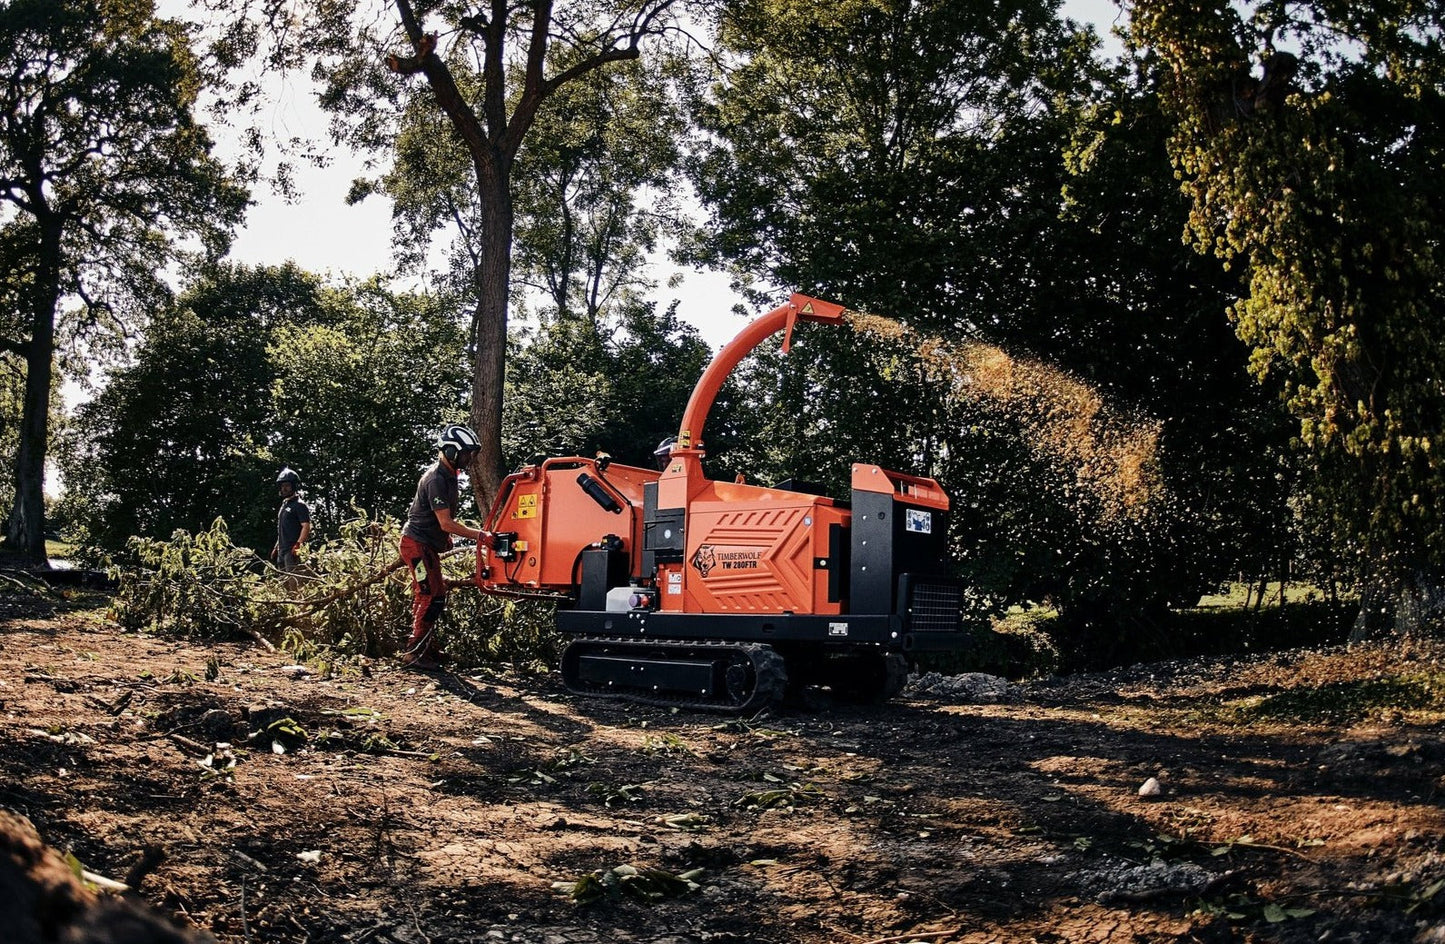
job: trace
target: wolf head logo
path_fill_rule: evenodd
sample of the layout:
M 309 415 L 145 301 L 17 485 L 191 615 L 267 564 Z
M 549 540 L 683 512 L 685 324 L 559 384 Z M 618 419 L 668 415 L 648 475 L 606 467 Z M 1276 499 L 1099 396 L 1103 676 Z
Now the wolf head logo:
M 704 579 L 709 573 L 716 565 L 716 559 L 713 547 L 709 545 L 701 545 L 691 559 L 691 564 Z

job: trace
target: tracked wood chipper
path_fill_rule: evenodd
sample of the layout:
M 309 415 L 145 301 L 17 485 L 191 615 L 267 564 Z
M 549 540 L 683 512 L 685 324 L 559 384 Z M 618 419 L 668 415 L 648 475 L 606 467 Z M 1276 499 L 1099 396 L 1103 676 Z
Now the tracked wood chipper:
M 556 457 L 529 464 L 505 479 L 488 516 L 477 557 L 475 582 L 490 593 L 559 596 L 558 630 L 569 638 L 561 659 L 563 681 L 572 691 L 671 705 L 749 713 L 782 697 L 790 687 L 825 685 L 844 698 L 875 700 L 896 695 L 906 680 L 909 652 L 959 648 L 967 639 L 960 615 L 960 585 L 948 575 L 946 536 L 949 500 L 936 481 L 861 463 L 854 465 L 847 499 L 824 496 L 788 482 L 771 487 L 710 480 L 703 471 L 705 421 L 723 381 L 746 354 L 780 330 L 787 350 L 796 321 L 842 323 L 844 308 L 795 294 L 787 303 L 749 325 L 708 365 L 691 397 L 662 472 L 592 458 Z

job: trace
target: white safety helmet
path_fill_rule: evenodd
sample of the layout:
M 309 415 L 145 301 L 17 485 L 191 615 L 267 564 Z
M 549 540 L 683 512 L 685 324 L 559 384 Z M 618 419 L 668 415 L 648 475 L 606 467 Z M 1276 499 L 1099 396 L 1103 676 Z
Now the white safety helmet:
M 457 467 L 467 465 L 480 450 L 480 442 L 475 433 L 465 426 L 458 424 L 450 424 L 443 429 L 436 443 L 436 447 L 452 466 Z
M 655 467 L 660 471 L 665 471 L 671 456 L 671 454 L 677 443 L 676 437 L 668 436 L 660 442 L 658 446 L 653 453 Z

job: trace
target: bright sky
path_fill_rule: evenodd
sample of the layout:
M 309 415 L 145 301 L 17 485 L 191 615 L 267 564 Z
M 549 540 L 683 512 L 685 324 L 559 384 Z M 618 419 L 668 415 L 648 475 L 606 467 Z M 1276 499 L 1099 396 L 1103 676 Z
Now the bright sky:
M 361 173 L 357 161 L 348 155 L 337 154 L 330 168 L 296 167 L 296 185 L 301 198 L 290 205 L 261 191 L 232 249 L 233 259 L 252 264 L 277 264 L 290 259 L 306 269 L 320 273 L 367 275 L 390 269 L 392 228 L 389 202 L 375 196 L 354 207 L 346 205 L 345 196 L 353 178 Z M 670 271 L 657 271 L 657 300 L 663 307 L 674 298 L 680 299 L 679 315 L 695 327 L 715 350 L 731 339 L 751 320 L 730 311 L 739 300 L 723 275 L 683 270 L 683 284 L 674 290 L 665 286 Z M 310 100 L 306 89 L 299 85 L 285 90 L 270 119 L 278 136 L 322 134 L 326 121 Z M 1063 0 L 1062 13 L 1078 21 L 1091 22 L 1107 40 L 1109 26 L 1119 14 L 1114 0 Z

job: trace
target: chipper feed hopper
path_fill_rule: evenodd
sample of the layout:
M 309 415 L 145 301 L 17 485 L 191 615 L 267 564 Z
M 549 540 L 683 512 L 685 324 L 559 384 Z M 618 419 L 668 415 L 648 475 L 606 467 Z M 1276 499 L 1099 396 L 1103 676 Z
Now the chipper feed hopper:
M 738 362 L 766 338 L 783 330 L 785 351 L 797 320 L 841 324 L 842 307 L 796 294 L 787 303 L 749 325 L 708 366 L 692 394 L 665 469 L 661 472 L 609 462 L 606 458 L 556 457 L 525 466 L 506 478 L 488 515 L 474 580 L 487 593 L 562 597 L 557 629 L 569 639 L 560 660 L 564 683 L 574 692 L 741 713 L 754 711 L 782 697 L 788 688 L 823 684 L 845 698 L 872 700 L 894 696 L 905 682 L 910 652 L 959 648 L 967 638 L 960 617 L 960 585 L 948 575 L 946 535 L 949 500 L 936 481 L 859 463 L 852 466 L 851 492 L 843 501 L 784 483 L 774 487 L 710 480 L 702 470 L 704 421 L 723 382 Z

